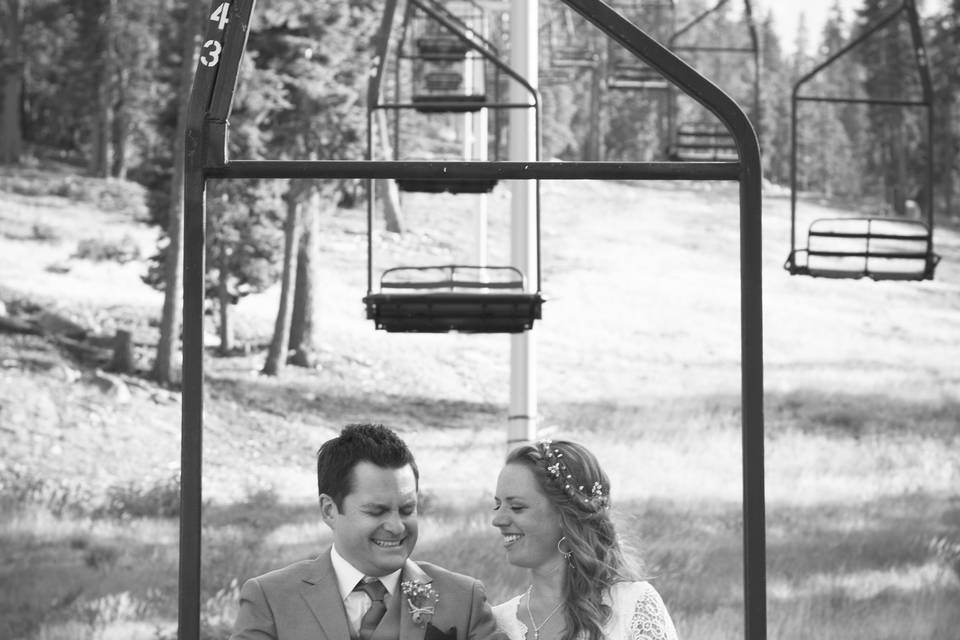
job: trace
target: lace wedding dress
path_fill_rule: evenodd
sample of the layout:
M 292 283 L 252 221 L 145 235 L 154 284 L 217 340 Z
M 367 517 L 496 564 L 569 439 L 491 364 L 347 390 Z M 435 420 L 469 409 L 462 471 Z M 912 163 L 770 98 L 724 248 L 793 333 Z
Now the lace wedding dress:
M 659 594 L 648 582 L 621 582 L 613 586 L 605 599 L 612 609 L 611 619 L 603 627 L 603 640 L 678 640 L 677 633 L 667 610 Z M 525 640 L 527 633 L 527 626 L 519 620 L 521 600 L 523 593 L 492 608 L 498 627 L 512 640 Z

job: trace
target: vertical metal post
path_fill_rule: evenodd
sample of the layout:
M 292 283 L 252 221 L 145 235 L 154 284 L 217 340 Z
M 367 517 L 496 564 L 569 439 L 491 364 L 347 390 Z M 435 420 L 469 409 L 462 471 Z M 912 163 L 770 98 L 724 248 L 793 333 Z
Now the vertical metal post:
M 507 446 L 536 438 L 537 403 L 535 334 L 531 331 L 511 335 L 511 363 L 510 404 L 507 431 Z M 536 186 L 534 181 L 517 181 L 511 182 L 511 263 L 526 275 L 528 292 L 535 287 L 537 272 Z M 510 33 L 511 37 L 510 66 L 535 87 L 538 76 L 538 3 L 527 0 L 512 0 Z M 511 110 L 509 122 L 509 159 L 514 161 L 533 160 L 537 158 L 537 127 L 535 111 L 530 109 Z M 513 81 L 510 87 L 510 101 L 517 103 L 529 99 L 526 90 Z
M 205 180 L 201 166 L 205 145 L 201 142 L 198 154 L 188 157 L 185 172 L 183 314 L 182 425 L 181 443 L 180 584 L 178 638 L 182 640 L 195 640 L 200 638 L 200 607 L 201 547 L 203 391 L 203 318 L 205 255 Z
M 745 634 L 746 640 L 764 640 L 766 636 L 766 565 L 764 451 L 762 285 L 762 231 L 761 224 L 762 194 L 759 153 L 754 157 L 746 157 L 745 148 L 740 148 L 741 166 L 740 197 L 741 217 L 740 240 L 742 400 L 743 540 L 744 560 Z
M 798 102 L 797 87 L 794 86 L 791 104 L 791 136 L 790 159 L 790 214 L 791 218 L 790 231 L 790 251 L 788 259 L 788 265 L 792 273 L 796 266 L 796 215 L 798 183 L 797 169 L 798 155 L 798 136 L 797 132 L 798 118 Z

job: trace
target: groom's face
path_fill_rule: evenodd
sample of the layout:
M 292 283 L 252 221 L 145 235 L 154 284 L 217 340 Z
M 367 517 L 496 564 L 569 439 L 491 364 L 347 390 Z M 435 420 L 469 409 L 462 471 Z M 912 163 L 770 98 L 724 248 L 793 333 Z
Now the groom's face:
M 361 461 L 352 470 L 351 491 L 345 496 L 340 510 L 330 497 L 324 494 L 320 496 L 321 510 L 325 523 L 331 528 L 335 547 L 340 554 L 366 576 L 383 576 L 401 568 L 416 544 L 418 532 L 417 507 L 417 481 L 410 465 L 395 469 L 381 467 L 366 461 Z

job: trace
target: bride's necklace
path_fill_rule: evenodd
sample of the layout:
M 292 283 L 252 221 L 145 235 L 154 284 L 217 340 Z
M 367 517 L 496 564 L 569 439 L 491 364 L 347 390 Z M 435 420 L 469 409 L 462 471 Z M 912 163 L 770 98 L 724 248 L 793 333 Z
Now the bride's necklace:
M 560 609 L 563 604 L 563 600 L 561 600 L 548 615 L 544 618 L 542 622 L 538 625 L 533 617 L 530 606 L 530 602 L 532 591 L 532 583 L 528 588 L 526 595 L 526 607 L 529 619 L 533 626 L 534 636 L 534 640 L 540 640 L 540 631 L 547 623 L 554 614 Z

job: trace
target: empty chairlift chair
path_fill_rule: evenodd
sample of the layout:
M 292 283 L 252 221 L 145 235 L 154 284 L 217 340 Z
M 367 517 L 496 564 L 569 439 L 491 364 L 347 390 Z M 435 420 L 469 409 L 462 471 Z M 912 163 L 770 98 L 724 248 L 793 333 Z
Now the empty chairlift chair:
M 608 41 L 606 84 L 609 89 L 618 90 L 667 90 L 670 85 L 662 75 L 613 41 Z M 630 21 L 660 42 L 666 43 L 674 31 L 676 9 L 674 0 L 617 0 L 611 3 L 614 8 Z
M 670 149 L 669 156 L 671 160 L 686 161 L 735 161 L 739 155 L 733 139 L 723 126 L 719 123 L 702 122 L 680 124 L 676 129 Z
M 375 280 L 374 271 L 373 199 L 368 197 L 368 289 L 364 301 L 368 320 L 373 320 L 377 329 L 392 332 L 449 333 L 518 333 L 531 329 L 535 320 L 540 319 L 543 298 L 540 292 L 539 257 L 536 274 L 526 274 L 511 266 L 478 266 L 466 264 L 406 265 L 388 267 Z M 394 50 L 387 39 L 380 43 L 377 59 L 383 61 L 371 79 L 369 109 L 411 109 L 428 114 L 466 114 L 474 109 L 466 107 L 478 96 L 477 104 L 486 110 L 513 108 L 534 109 L 538 128 L 540 122 L 538 93 L 527 81 L 499 60 L 493 45 L 483 38 L 477 15 L 454 14 L 436 0 L 409 0 L 396 58 L 413 60 L 414 70 L 429 70 L 419 76 L 423 83 L 418 91 L 415 72 L 412 104 L 380 102 L 383 69 Z M 463 93 L 464 69 L 472 69 L 482 78 L 481 68 L 488 64 L 524 87 L 531 97 L 530 103 L 510 104 L 486 101 L 486 95 Z M 482 178 L 448 179 L 405 177 L 396 180 L 401 190 L 428 193 L 483 193 L 492 189 L 497 180 Z M 539 234 L 539 186 L 537 182 L 536 228 Z M 468 97 L 464 103 L 455 102 L 458 95 Z M 413 51 L 404 52 L 405 43 L 413 45 Z
M 815 220 L 809 227 L 806 247 L 795 251 L 791 258 L 795 272 L 813 276 L 839 278 L 869 277 L 878 280 L 918 280 L 932 278 L 934 268 L 939 258 L 932 252 L 932 239 L 928 226 L 921 221 L 891 218 L 836 218 Z
M 410 57 L 414 62 L 413 71 L 413 91 L 412 100 L 417 110 L 423 113 L 451 113 L 480 111 L 487 101 L 485 82 L 482 71 L 477 70 L 477 54 L 470 46 L 469 41 L 421 11 L 414 14 L 407 24 L 415 34 L 413 50 Z M 471 35 L 482 33 L 483 10 L 478 6 L 468 6 L 465 13 L 458 15 L 448 10 L 440 2 L 427 3 L 452 23 L 461 28 L 461 33 Z
M 370 293 L 364 298 L 368 318 L 374 320 L 377 328 L 391 332 L 413 332 L 518 333 L 531 329 L 535 320 L 540 318 L 543 299 L 539 293 L 526 293 L 526 282 L 522 272 L 512 267 L 484 267 L 465 265 L 441 265 L 420 267 L 395 267 L 382 272 L 379 293 Z
M 547 68 L 561 73 L 566 72 L 571 78 L 576 69 L 589 69 L 597 67 L 600 60 L 598 44 L 593 29 L 587 28 L 588 23 L 569 8 L 561 3 L 551 3 L 545 16 L 546 22 L 543 28 L 543 36 L 547 49 L 544 59 Z
M 699 13 L 669 37 L 668 47 L 696 67 L 701 66 L 705 55 L 709 55 L 714 61 L 720 60 L 727 64 L 739 64 L 748 59 L 752 67 L 752 80 L 749 85 L 749 95 L 735 96 L 739 100 L 750 104 L 754 114 L 759 113 L 759 44 L 750 0 L 743 0 L 742 32 L 737 32 L 736 41 L 729 44 L 715 44 L 716 34 L 709 32 L 708 25 L 710 20 L 723 20 L 723 11 L 729 8 L 729 0 L 719 0 L 714 6 Z M 674 87 L 670 86 L 668 90 L 670 94 L 668 114 L 669 141 L 666 152 L 667 159 L 675 161 L 737 161 L 738 151 L 733 138 L 723 125 L 708 113 L 700 110 L 695 118 L 683 114 Z
M 445 5 L 435 0 L 411 0 L 404 18 L 397 59 L 411 62 L 411 105 L 416 112 L 427 114 L 469 114 L 478 118 L 488 118 L 486 109 L 495 108 L 498 98 L 496 78 L 490 83 L 493 87 L 493 101 L 487 95 L 487 73 L 490 55 L 496 55 L 496 48 L 485 36 L 485 17 L 483 7 L 470 0 Z M 496 186 L 497 180 L 454 180 L 442 181 L 411 178 L 396 180 L 400 191 L 431 193 L 488 193 Z M 398 63 L 395 84 L 403 84 Z M 382 104 L 376 106 L 398 109 L 400 104 Z M 393 147 L 396 154 L 400 145 L 398 140 Z
M 792 275 L 854 279 L 866 277 L 876 280 L 932 280 L 939 257 L 933 252 L 933 191 L 932 86 L 914 0 L 904 0 L 895 10 L 863 31 L 860 35 L 801 78 L 794 86 L 792 97 L 791 202 L 791 250 L 784 266 Z M 805 245 L 797 244 L 798 174 L 798 107 L 801 103 L 863 104 L 896 109 L 918 108 L 925 114 L 924 141 L 926 159 L 920 192 L 926 196 L 921 203 L 897 203 L 903 215 L 910 209 L 920 208 L 920 216 L 892 215 L 858 216 L 814 219 L 808 226 Z M 803 95 L 802 87 L 837 60 L 872 38 L 881 36 L 885 28 L 887 37 L 901 38 L 899 31 L 903 26 L 909 27 L 910 44 L 905 54 L 913 59 L 918 76 L 915 80 L 921 94 L 920 99 L 895 97 L 873 98 L 814 95 Z

